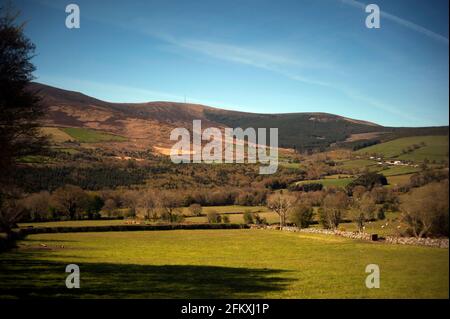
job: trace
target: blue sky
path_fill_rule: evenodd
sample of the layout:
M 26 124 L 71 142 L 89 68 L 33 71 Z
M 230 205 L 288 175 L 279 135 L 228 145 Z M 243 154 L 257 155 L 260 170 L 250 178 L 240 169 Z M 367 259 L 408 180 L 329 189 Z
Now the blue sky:
M 449 86 L 448 0 L 423 1 L 398 0 L 362 2 L 350 0 L 235 0 L 176 1 L 172 0 L 150 1 L 95 1 L 17 0 L 12 3 L 23 12 L 21 18 L 28 21 L 26 33 L 37 46 L 35 61 L 37 81 L 63 88 L 78 91 L 104 100 L 118 102 L 141 102 L 162 100 L 192 102 L 241 111 L 268 113 L 304 112 L 318 111 L 337 114 L 390 126 L 417 126 L 448 125 Z M 365 25 L 366 13 L 363 8 L 369 3 L 377 3 L 382 11 L 380 29 L 367 29 Z M 70 3 L 77 3 L 81 11 L 81 29 L 67 29 L 65 7 Z

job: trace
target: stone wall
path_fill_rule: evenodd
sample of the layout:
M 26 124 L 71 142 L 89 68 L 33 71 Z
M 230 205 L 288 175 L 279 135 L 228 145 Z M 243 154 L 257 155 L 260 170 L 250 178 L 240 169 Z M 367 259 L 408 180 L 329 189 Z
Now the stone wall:
M 444 239 L 436 238 L 425 238 L 405 237 L 401 237 L 387 236 L 384 241 L 387 243 L 393 244 L 414 245 L 431 246 L 429 247 L 449 248 L 449 240 L 448 238 Z
M 386 236 L 386 238 L 379 238 L 376 242 L 392 244 L 413 245 L 428 246 L 430 247 L 449 248 L 449 238 L 424 238 L 406 237 Z M 336 231 L 331 230 L 327 229 L 315 228 L 309 228 L 301 229 L 294 227 L 287 226 L 283 227 L 283 231 L 297 232 L 312 233 L 332 235 L 335 235 L 353 239 L 372 241 L 372 234 L 366 233 L 352 232 L 336 230 Z M 279 229 L 279 226 L 252 226 L 255 228 L 276 229 Z

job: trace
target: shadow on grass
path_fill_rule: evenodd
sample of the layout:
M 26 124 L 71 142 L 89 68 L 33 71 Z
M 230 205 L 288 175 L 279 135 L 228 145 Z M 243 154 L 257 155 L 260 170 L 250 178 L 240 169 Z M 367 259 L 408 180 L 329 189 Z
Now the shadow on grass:
M 125 264 L 91 263 L 79 263 L 81 275 L 81 289 L 66 289 L 65 284 L 66 275 L 65 270 L 67 263 L 43 260 L 30 259 L 28 255 L 19 253 L 20 256 L 9 255 L 13 258 L 0 258 L 0 298 L 129 298 L 262 298 L 268 293 L 284 290 L 287 279 L 280 277 L 284 270 L 240 268 L 194 265 L 147 265 Z

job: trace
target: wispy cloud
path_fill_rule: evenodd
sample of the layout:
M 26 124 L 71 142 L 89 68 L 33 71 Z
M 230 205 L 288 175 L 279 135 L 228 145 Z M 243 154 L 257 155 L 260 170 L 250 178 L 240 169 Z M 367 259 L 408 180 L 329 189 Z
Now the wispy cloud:
M 366 95 L 353 88 L 348 88 L 341 83 L 337 84 L 307 77 L 291 71 L 286 71 L 286 69 L 302 69 L 303 64 L 294 59 L 242 47 L 234 45 L 200 40 L 180 40 L 168 35 L 158 35 L 156 36 L 176 46 L 203 54 L 219 59 L 241 64 L 247 65 L 276 73 L 292 80 L 312 85 L 321 86 L 325 88 L 341 92 L 349 98 L 363 103 L 363 107 L 373 107 L 396 116 L 418 123 L 420 119 L 400 111 L 395 107 L 380 101 L 372 97 Z
M 194 39 L 186 39 L 176 38 L 170 35 L 160 33 L 150 32 L 149 35 L 157 38 L 179 48 L 191 51 L 217 59 L 249 66 L 279 74 L 292 80 L 314 85 L 331 86 L 331 84 L 300 74 L 312 70 L 326 70 L 332 72 L 337 67 L 327 63 L 319 62 L 303 57 L 296 58 L 280 54 L 271 53 L 264 50 L 256 49 L 233 44 Z
M 372 107 L 413 122 L 420 122 L 420 119 L 400 111 L 395 107 L 380 101 L 372 97 L 366 95 L 353 88 L 349 88 L 340 83 L 337 84 L 307 77 L 291 71 L 286 71 L 286 69 L 291 69 L 302 68 L 303 64 L 294 59 L 246 48 L 228 44 L 196 40 L 179 40 L 171 36 L 163 35 L 156 35 L 160 38 L 176 46 L 203 54 L 219 59 L 241 64 L 247 65 L 276 73 L 292 80 L 308 84 L 322 87 L 340 92 L 352 100 L 362 102 L 364 107 Z
M 313 78 L 303 75 L 296 74 L 291 71 L 286 71 L 294 69 L 298 70 L 313 69 L 322 69 L 326 66 L 311 62 L 303 62 L 302 58 L 296 59 L 253 49 L 223 43 L 195 40 L 189 40 L 176 43 L 181 47 L 207 55 L 219 59 L 241 64 L 247 65 L 276 73 L 296 81 L 302 82 L 307 84 L 328 86 L 329 84 Z
M 104 17 L 85 13 L 84 17 L 101 23 L 108 24 L 128 30 L 138 32 L 172 46 L 178 50 L 182 49 L 186 51 L 204 55 L 216 59 L 249 66 L 274 73 L 289 79 L 309 85 L 324 87 L 324 95 L 326 90 L 333 90 L 343 94 L 352 100 L 361 102 L 363 107 L 372 107 L 410 121 L 418 122 L 422 119 L 401 112 L 398 107 L 392 106 L 360 92 L 354 88 L 350 88 L 341 82 L 331 82 L 307 75 L 313 70 L 326 70 L 328 74 L 339 73 L 339 66 L 304 56 L 282 54 L 259 48 L 253 48 L 235 44 L 191 38 L 177 37 L 170 33 L 158 31 L 157 26 L 152 25 L 152 21 L 141 19 L 123 22 L 109 19 Z M 184 97 L 168 93 L 127 86 L 78 80 L 75 86 L 82 87 L 88 87 L 97 91 L 113 92 L 117 95 L 128 96 L 137 96 L 146 101 L 158 99 L 177 101 L 183 101 Z M 382 16 L 405 27 L 428 36 L 435 40 L 448 44 L 448 39 L 423 27 L 383 11 Z M 227 105 L 233 104 L 189 97 L 189 102 L 205 104 L 228 108 Z M 353 0 L 339 0 L 344 3 L 365 10 L 366 4 Z M 36 0 L 47 6 L 56 8 L 54 3 L 44 0 Z M 62 81 L 45 81 L 49 84 L 58 84 Z M 155 27 L 150 29 L 149 25 Z
M 432 39 L 447 45 L 449 45 L 449 39 L 446 37 L 430 30 L 424 27 L 410 21 L 389 13 L 385 11 L 380 10 L 381 17 L 396 23 L 411 30 L 424 35 Z M 343 3 L 360 9 L 366 10 L 365 9 L 367 5 L 361 2 L 354 0 L 339 0 Z
M 186 40 L 176 43 L 185 48 L 205 54 L 217 58 L 234 62 L 251 65 L 259 68 L 272 69 L 282 66 L 305 68 L 319 68 L 323 66 L 317 64 L 313 64 L 310 62 L 304 62 L 288 57 L 274 54 L 262 51 L 229 44 L 198 40 Z
M 419 118 L 411 114 L 406 113 L 401 111 L 398 106 L 394 106 L 381 101 L 377 99 L 366 95 L 354 89 L 345 87 L 340 87 L 339 90 L 346 94 L 349 98 L 363 103 L 362 107 L 367 108 L 372 107 L 384 112 L 386 112 L 396 116 L 407 120 L 416 124 L 423 122 L 424 118 Z

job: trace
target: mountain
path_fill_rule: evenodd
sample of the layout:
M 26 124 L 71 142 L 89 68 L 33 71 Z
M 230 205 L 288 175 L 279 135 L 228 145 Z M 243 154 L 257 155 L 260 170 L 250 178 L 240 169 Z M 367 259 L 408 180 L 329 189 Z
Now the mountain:
M 202 128 L 211 127 L 218 127 L 222 129 L 226 127 L 259 128 L 279 127 L 279 146 L 285 148 L 295 148 L 300 150 L 311 149 L 322 149 L 332 145 L 368 141 L 376 139 L 387 139 L 395 135 L 424 135 L 428 132 L 435 134 L 448 134 L 448 127 L 428 128 L 398 128 L 386 127 L 369 122 L 326 113 L 300 113 L 268 114 L 250 113 L 226 110 L 198 104 L 167 102 L 129 103 L 113 103 L 100 100 L 81 93 L 61 89 L 38 83 L 32 83 L 29 88 L 42 97 L 42 102 L 49 109 L 43 122 L 45 126 L 90 128 L 125 137 L 127 142 L 112 142 L 107 146 L 142 150 L 152 148 L 158 152 L 166 153 L 173 143 L 169 138 L 171 130 L 176 127 L 192 128 L 192 121 L 196 119 L 202 120 Z

